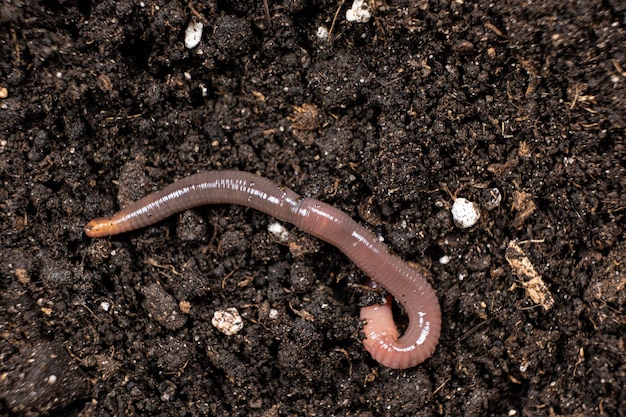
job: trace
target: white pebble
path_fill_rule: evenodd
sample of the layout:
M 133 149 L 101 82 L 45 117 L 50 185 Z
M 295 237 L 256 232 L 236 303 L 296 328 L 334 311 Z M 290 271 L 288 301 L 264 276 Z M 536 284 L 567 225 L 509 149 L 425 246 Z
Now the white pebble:
M 188 49 L 192 49 L 196 47 L 200 43 L 202 36 L 203 29 L 203 25 L 201 22 L 191 21 L 186 29 L 185 34 L 185 45 Z
M 243 326 L 243 320 L 239 314 L 237 308 L 226 308 L 228 309 L 215 311 L 212 320 L 212 325 L 216 328 L 221 332 L 229 336 L 233 335 L 237 333 L 242 330 Z
M 370 20 L 371 16 L 371 12 L 368 3 L 364 0 L 354 0 L 352 6 L 346 13 L 346 20 L 353 22 L 362 23 L 366 23 Z
M 317 30 L 317 38 L 324 41 L 325 40 L 327 40 L 328 36 L 328 29 L 324 26 L 320 26 Z
M 51 384 L 55 384 L 57 380 L 57 376 L 55 375 L 49 375 L 47 379 L 48 384 L 53 385 Z
M 101 309 L 105 311 L 106 312 L 108 312 L 111 307 L 111 303 L 107 301 L 102 301 L 100 305 Z
M 471 227 L 476 224 L 480 217 L 480 212 L 479 208 L 476 203 L 474 203 L 464 198 L 457 198 L 454 202 L 451 211 L 453 218 L 455 224 L 460 228 L 467 228 Z
M 439 258 L 439 260 L 440 264 L 445 265 L 449 263 L 450 261 L 450 259 L 448 255 L 445 255 Z
M 268 231 L 274 235 L 278 240 L 279 242 L 284 243 L 288 242 L 289 233 L 288 231 L 281 223 L 277 222 L 274 222 L 268 225 Z

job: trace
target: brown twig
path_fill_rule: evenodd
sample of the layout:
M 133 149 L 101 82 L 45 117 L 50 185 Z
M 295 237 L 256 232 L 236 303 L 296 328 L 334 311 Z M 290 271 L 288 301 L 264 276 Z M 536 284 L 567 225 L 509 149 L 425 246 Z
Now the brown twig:
M 345 2 L 345 0 L 341 0 L 333 18 L 330 29 L 329 29 L 327 41 L 329 43 L 331 42 L 332 34 L 334 27 L 340 11 L 342 7 Z

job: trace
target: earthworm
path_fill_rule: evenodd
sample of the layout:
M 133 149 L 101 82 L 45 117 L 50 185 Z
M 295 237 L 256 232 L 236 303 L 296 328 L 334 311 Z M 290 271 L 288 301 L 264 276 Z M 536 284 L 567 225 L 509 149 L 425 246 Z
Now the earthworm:
M 175 213 L 205 204 L 235 204 L 250 207 L 294 225 L 300 229 L 337 247 L 346 255 L 371 279 L 378 283 L 397 299 L 404 309 L 409 321 L 408 328 L 400 338 L 393 318 L 390 299 L 383 303 L 362 308 L 360 316 L 364 321 L 364 347 L 378 363 L 390 368 L 401 369 L 413 367 L 431 356 L 439 339 L 441 323 L 441 312 L 436 294 L 423 275 L 396 256 L 369 230 L 355 221 L 344 212 L 316 199 L 302 197 L 287 187 L 280 186 L 270 180 L 250 173 L 238 171 L 209 171 L 186 177 L 133 203 L 110 217 L 91 220 L 85 227 L 85 234 L 90 237 L 100 237 L 113 235 L 133 230 L 153 224 Z

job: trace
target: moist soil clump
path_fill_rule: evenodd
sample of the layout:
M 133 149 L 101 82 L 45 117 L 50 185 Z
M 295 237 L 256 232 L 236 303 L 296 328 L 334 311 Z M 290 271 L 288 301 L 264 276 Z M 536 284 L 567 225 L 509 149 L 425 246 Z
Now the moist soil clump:
M 0 4 L 0 225 L 0 415 L 103 416 L 130 415 L 345 416 L 626 415 L 626 137 L 626 3 L 614 0 L 519 2 L 417 1 L 369 2 L 369 21 L 346 21 L 351 2 L 317 1 L 262 2 L 92 1 L 27 2 L 16 0 Z M 415 368 L 399 371 L 380 367 L 363 348 L 359 308 L 381 300 L 364 286 L 365 278 L 337 249 L 287 225 L 286 241 L 268 232 L 271 217 L 239 206 L 200 207 L 174 216 L 151 227 L 110 238 L 88 239 L 82 231 L 86 222 L 114 211 L 184 176 L 209 169 L 237 169 L 253 172 L 339 208 L 380 235 L 395 254 L 425 271 L 441 302 L 444 325 L 435 355 Z M 480 207 L 479 223 L 461 230 L 449 211 L 456 198 L 464 198 Z M 214 313 L 235 309 L 244 325 L 236 334 L 225 334 L 212 324 Z M 191 23 L 204 25 L 199 45 L 188 49 L 184 33 Z M 398 308 L 396 321 L 406 329 L 406 319 Z

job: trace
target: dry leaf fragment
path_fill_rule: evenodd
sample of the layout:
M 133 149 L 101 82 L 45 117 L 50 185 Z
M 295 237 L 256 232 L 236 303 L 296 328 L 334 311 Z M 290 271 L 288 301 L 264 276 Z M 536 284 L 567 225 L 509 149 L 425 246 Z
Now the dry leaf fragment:
M 304 319 L 305 320 L 312 323 L 316 321 L 313 315 L 307 311 L 303 309 L 299 310 L 294 307 L 290 300 L 289 305 L 290 309 L 297 315 Z
M 515 241 L 511 241 L 506 250 L 505 257 L 512 268 L 513 272 L 522 279 L 527 278 L 527 280 L 522 280 L 521 284 L 524 289 L 533 302 L 540 305 L 546 310 L 551 309 L 554 304 L 554 300 L 550 291 L 541 277 L 536 271 L 529 259 Z M 517 286 L 515 285 L 510 289 L 513 289 Z
M 513 196 L 514 202 L 513 200 L 512 209 L 514 211 L 518 211 L 513 221 L 513 226 L 518 229 L 522 227 L 525 220 L 536 210 L 536 205 L 532 198 L 531 194 L 527 193 L 523 191 L 514 191 Z
M 310 131 L 315 130 L 319 127 L 319 109 L 313 104 L 304 103 L 302 106 L 293 106 L 294 112 L 292 116 L 288 116 L 288 119 L 291 123 L 291 128 L 298 130 Z

